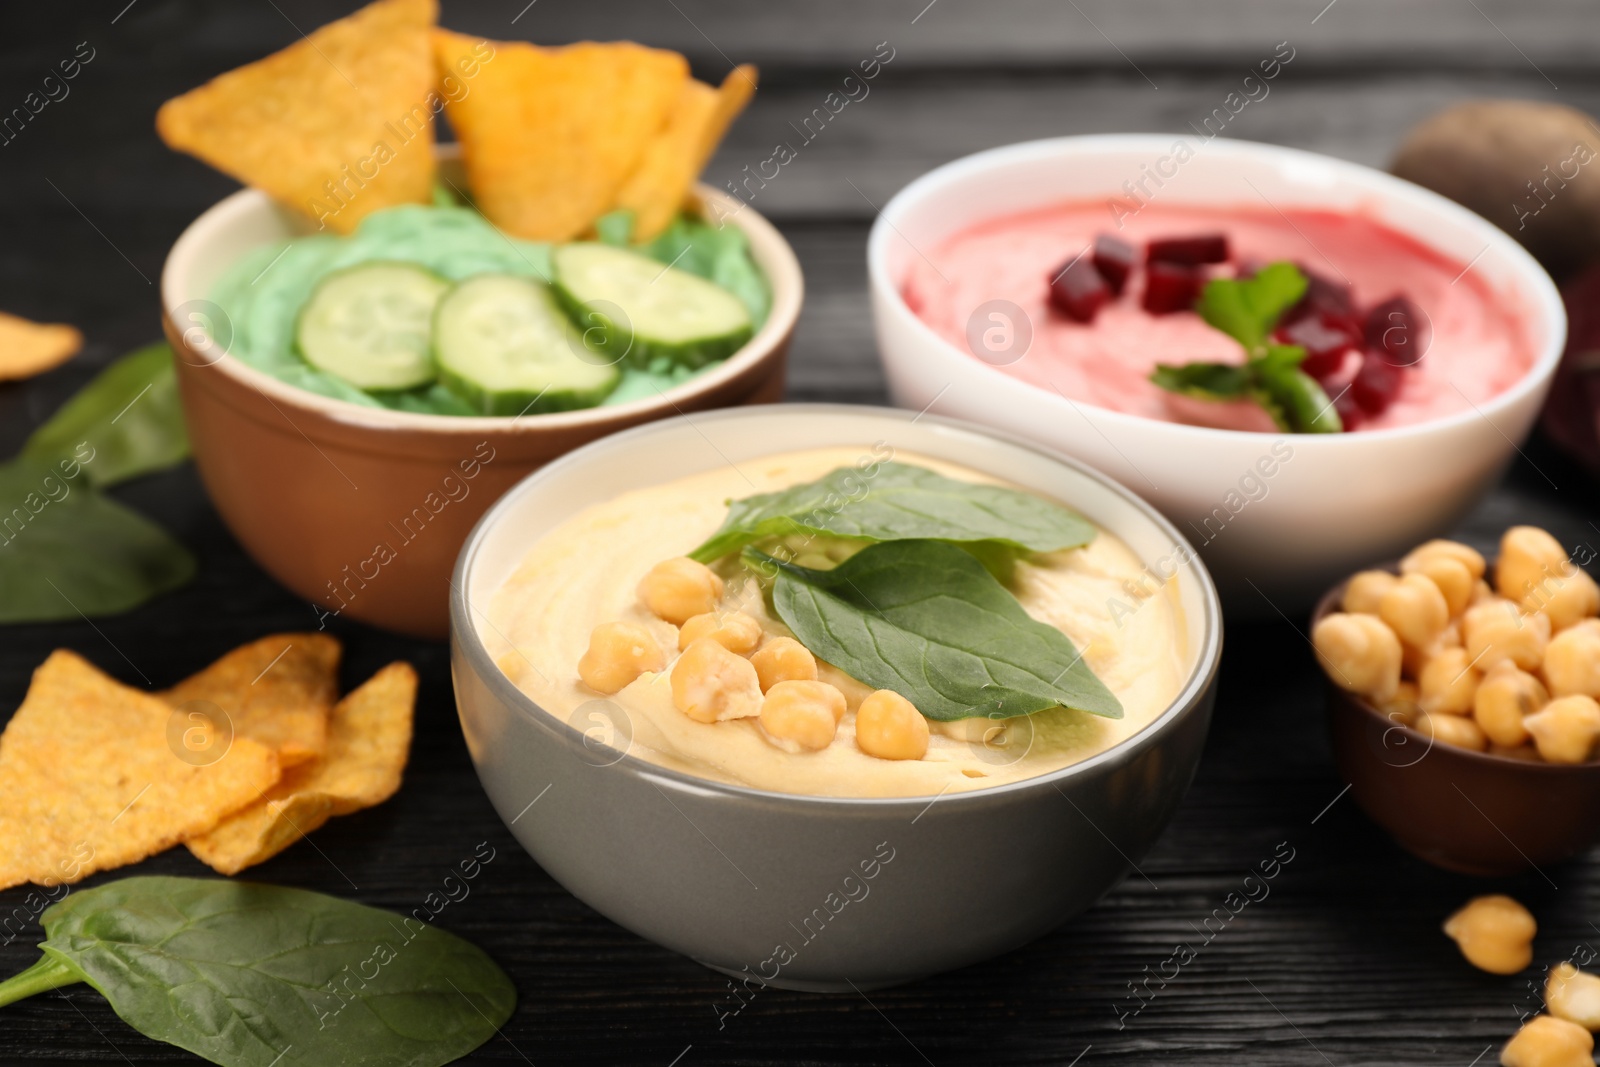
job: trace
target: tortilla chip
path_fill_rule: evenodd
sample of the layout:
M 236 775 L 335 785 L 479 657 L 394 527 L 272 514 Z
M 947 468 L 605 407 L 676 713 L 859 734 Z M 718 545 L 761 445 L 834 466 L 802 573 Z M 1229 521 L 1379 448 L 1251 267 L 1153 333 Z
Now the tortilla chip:
M 0 313 L 0 380 L 18 380 L 30 378 L 62 364 L 78 352 L 82 345 L 82 334 L 73 326 L 37 324 L 16 316 Z
M 228 818 L 211 830 L 186 842 L 192 854 L 227 876 L 268 859 L 331 818 L 384 802 L 398 790 L 409 750 L 417 683 L 416 671 L 401 661 L 384 668 L 338 703 L 330 720 L 327 751 L 322 758 L 291 769 L 261 800 Z
M 675 216 L 731 124 L 753 95 L 758 71 L 753 66 L 743 65 L 730 72 L 718 90 L 692 78 L 684 85 L 663 129 L 651 140 L 638 167 L 620 189 L 615 206 L 634 211 L 634 240 L 643 241 L 657 236 Z
M 550 49 L 520 42 L 494 44 L 492 62 L 483 63 L 466 94 L 447 102 L 447 114 L 462 146 L 462 158 L 470 190 L 479 209 L 505 232 L 528 239 L 559 241 L 581 236 L 615 201 L 619 189 L 663 126 L 689 74 L 682 55 L 625 42 L 605 43 L 584 42 Z M 440 71 L 448 74 L 481 53 L 484 42 L 473 37 L 436 30 L 434 37 Z
M 323 754 L 328 716 L 337 699 L 337 671 L 341 654 L 341 644 L 330 635 L 317 633 L 274 634 L 231 651 L 205 669 L 159 695 L 171 706 L 182 709 L 193 703 L 205 714 L 212 704 L 226 715 L 236 735 L 246 736 L 276 751 L 281 765 L 286 768 Z
M 436 0 L 379 0 L 347 17 L 331 23 L 279 52 L 225 74 L 163 105 L 157 116 L 157 132 L 170 147 L 191 154 L 340 233 L 349 233 L 364 215 L 388 206 L 429 201 L 434 168 L 432 118 L 439 108 L 429 37 L 437 16 Z
M 75 882 L 96 871 L 130 864 L 214 827 L 225 816 L 256 800 L 279 779 L 280 769 L 273 751 L 247 738 L 234 737 L 220 758 L 197 760 L 182 756 L 169 742 L 174 710 L 160 699 L 119 684 L 73 653 L 58 649 L 35 672 L 28 693 L 0 737 L 0 888 L 30 881 L 44 885 Z

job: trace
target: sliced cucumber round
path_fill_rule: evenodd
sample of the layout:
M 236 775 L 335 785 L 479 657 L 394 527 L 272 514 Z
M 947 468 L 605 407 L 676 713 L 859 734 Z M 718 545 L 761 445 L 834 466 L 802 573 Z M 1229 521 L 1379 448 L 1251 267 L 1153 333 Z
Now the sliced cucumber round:
M 698 367 L 729 356 L 752 336 L 752 321 L 747 307 L 730 292 L 709 281 L 634 252 L 606 244 L 581 242 L 558 247 L 553 254 L 555 292 L 594 350 L 645 368 L 661 356 L 686 367 Z
M 433 322 L 434 350 L 439 370 L 446 382 L 485 415 L 511 415 L 568 410 L 595 406 L 614 389 L 620 377 L 619 369 L 585 347 L 583 339 L 558 305 L 548 286 L 532 278 L 505 274 L 483 274 L 458 283 L 438 303 Z
M 449 282 L 416 265 L 396 262 L 371 262 L 329 274 L 319 283 L 301 311 L 296 324 L 296 344 L 306 362 L 357 387 L 370 390 L 403 390 L 430 383 L 437 375 L 431 355 L 430 330 L 435 305 L 449 287 Z

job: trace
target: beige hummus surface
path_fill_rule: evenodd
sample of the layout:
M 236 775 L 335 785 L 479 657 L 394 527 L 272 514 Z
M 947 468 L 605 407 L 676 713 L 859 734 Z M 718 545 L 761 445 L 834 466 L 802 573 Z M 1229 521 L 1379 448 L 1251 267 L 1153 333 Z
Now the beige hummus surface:
M 836 469 L 887 458 L 863 446 L 788 453 L 715 469 L 655 487 L 630 492 L 581 512 L 538 540 L 489 605 L 485 641 L 502 671 L 543 709 L 604 742 L 655 763 L 704 778 L 779 792 L 827 796 L 927 796 L 1012 782 L 1059 769 L 1101 753 L 1139 732 L 1162 714 L 1186 681 L 1189 657 L 1175 577 L 1158 591 L 1144 565 L 1121 541 L 1103 531 L 1084 548 L 1043 555 L 1018 564 L 1011 588 L 1031 616 L 1065 631 L 1125 709 L 1119 721 L 1061 708 L 1001 721 L 933 722 L 929 750 L 921 761 L 888 761 L 863 754 L 854 743 L 855 708 L 871 690 L 823 663 L 820 677 L 845 691 L 849 707 L 832 746 L 817 752 L 785 752 L 768 740 L 754 717 L 703 725 L 673 707 L 668 675 L 677 653 L 677 628 L 649 613 L 639 602 L 635 588 L 646 571 L 660 560 L 689 553 L 719 527 L 727 512 L 726 501 L 812 481 Z M 595 625 L 621 619 L 648 627 L 669 657 L 667 671 L 645 674 L 610 698 L 590 690 L 579 679 L 576 667 Z M 769 636 L 791 634 L 765 607 L 758 584 L 734 556 L 714 565 L 727 583 L 724 607 L 756 616 Z M 973 470 L 902 452 L 892 458 L 970 482 L 1003 483 Z

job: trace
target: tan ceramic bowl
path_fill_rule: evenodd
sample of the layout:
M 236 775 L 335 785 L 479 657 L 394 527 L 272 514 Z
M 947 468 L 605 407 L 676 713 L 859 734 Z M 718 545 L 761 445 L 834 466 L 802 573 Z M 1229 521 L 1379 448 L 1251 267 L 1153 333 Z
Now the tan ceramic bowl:
M 773 291 L 771 315 L 751 341 L 718 367 L 651 399 L 595 409 L 519 417 L 451 417 L 372 409 L 299 390 L 228 355 L 218 307 L 207 300 L 223 272 L 253 247 L 310 232 L 310 223 L 254 190 L 241 191 L 214 205 L 187 228 L 170 251 L 162 275 L 163 326 L 175 350 L 182 403 L 198 471 L 215 507 L 247 552 L 278 581 L 319 608 L 404 634 L 441 639 L 447 635 L 450 574 L 460 548 L 478 518 L 505 490 L 559 455 L 614 432 L 668 416 L 776 400 L 782 396 L 786 353 L 802 301 L 803 281 L 793 250 L 771 224 L 744 205 L 702 185 L 701 201 L 742 229 Z

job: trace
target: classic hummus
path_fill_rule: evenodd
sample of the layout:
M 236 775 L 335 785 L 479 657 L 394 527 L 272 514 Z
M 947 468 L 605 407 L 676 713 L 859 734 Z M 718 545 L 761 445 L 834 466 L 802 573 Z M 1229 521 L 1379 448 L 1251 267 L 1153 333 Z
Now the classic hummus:
M 1010 589 L 1028 614 L 1065 632 L 1125 710 L 1121 720 L 1060 708 L 1009 719 L 933 723 L 928 752 L 919 760 L 885 760 L 864 754 L 854 743 L 855 709 L 872 690 L 822 663 L 820 679 L 842 689 L 849 705 L 833 743 L 821 751 L 790 753 L 773 745 L 754 718 L 701 724 L 675 709 L 668 677 L 677 652 L 677 629 L 640 605 L 635 587 L 654 563 L 690 552 L 716 530 L 727 512 L 727 501 L 809 482 L 862 459 L 862 448 L 834 448 L 785 454 L 729 465 L 655 487 L 630 492 L 581 512 L 536 542 L 515 573 L 491 601 L 484 639 L 500 668 L 543 709 L 582 730 L 617 724 L 607 743 L 653 762 L 708 779 L 781 792 L 830 796 L 921 796 L 1007 783 L 1052 771 L 1101 753 L 1141 731 L 1164 712 L 1186 681 L 1189 655 L 1175 581 L 1156 591 L 1143 563 L 1127 546 L 1103 530 L 1085 547 L 1032 557 L 1018 564 Z M 576 666 L 596 625 L 619 620 L 647 627 L 668 654 L 668 670 L 643 675 L 609 698 L 581 683 Z M 726 580 L 726 603 L 757 618 L 768 635 L 790 635 L 765 604 L 755 577 L 733 555 L 713 568 Z M 894 458 L 959 480 L 1003 484 L 967 468 L 901 453 Z

